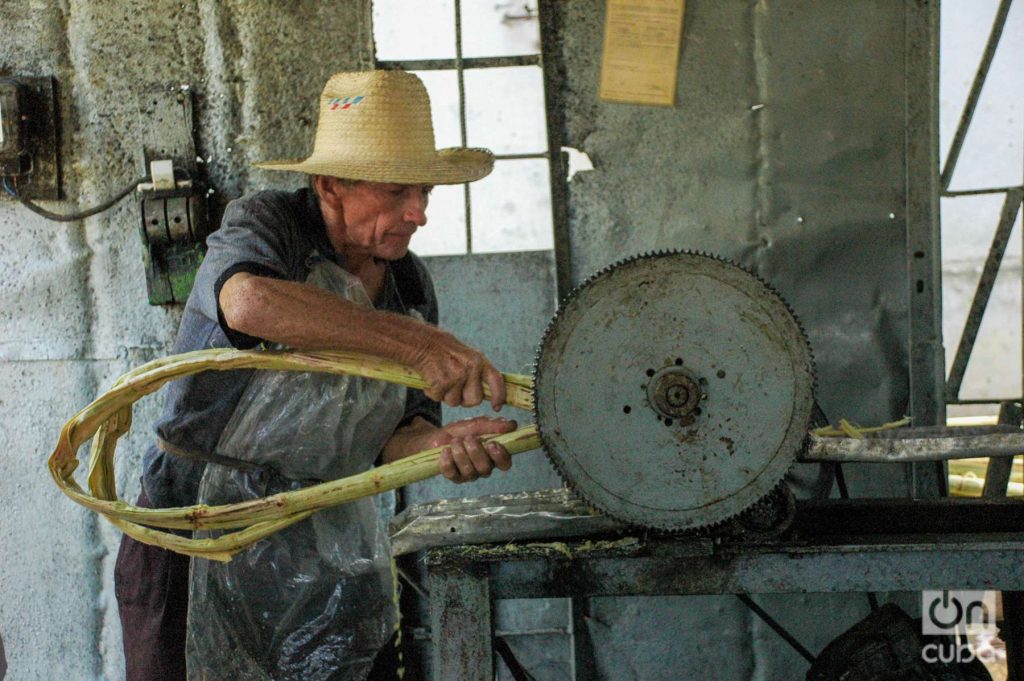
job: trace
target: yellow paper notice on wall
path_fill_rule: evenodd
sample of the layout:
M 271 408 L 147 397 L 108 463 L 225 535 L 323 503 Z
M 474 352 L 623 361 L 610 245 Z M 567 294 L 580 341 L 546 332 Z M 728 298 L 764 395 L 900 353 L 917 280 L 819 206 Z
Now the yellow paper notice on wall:
M 602 100 L 609 101 L 669 106 L 674 104 L 679 54 L 683 25 L 685 0 L 607 0 L 602 63 L 599 95 Z

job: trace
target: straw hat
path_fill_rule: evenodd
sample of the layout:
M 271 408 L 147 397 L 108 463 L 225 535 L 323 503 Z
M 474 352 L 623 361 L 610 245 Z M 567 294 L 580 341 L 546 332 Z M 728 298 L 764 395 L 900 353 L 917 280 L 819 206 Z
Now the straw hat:
M 407 72 L 389 71 L 339 72 L 330 78 L 321 95 L 318 122 L 313 153 L 304 160 L 282 160 L 257 163 L 258 167 L 275 170 L 286 170 L 351 179 L 404 184 L 457 184 L 481 179 L 492 171 L 494 156 L 489 150 L 474 148 L 454 148 L 436 150 L 428 94 L 419 78 Z

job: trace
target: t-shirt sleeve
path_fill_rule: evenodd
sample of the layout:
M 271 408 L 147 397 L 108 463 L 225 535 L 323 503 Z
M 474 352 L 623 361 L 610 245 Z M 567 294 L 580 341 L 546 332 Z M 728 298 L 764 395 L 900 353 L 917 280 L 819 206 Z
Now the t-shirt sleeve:
M 247 272 L 257 276 L 288 278 L 289 266 L 287 254 L 293 250 L 290 241 L 294 239 L 291 223 L 294 219 L 264 194 L 258 194 L 229 203 L 220 227 L 207 238 L 208 249 L 197 275 L 192 294 L 200 311 L 211 320 L 216 320 L 229 341 L 236 348 L 250 348 L 260 343 L 261 339 L 234 330 L 227 325 L 219 303 L 219 295 L 223 286 L 230 277 L 240 272 Z

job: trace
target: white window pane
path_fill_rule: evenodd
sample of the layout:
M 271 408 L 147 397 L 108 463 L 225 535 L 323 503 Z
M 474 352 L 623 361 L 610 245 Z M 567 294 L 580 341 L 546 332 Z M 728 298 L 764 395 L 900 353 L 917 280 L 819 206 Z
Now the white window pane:
M 950 188 L 955 190 L 999 186 L 1019 185 L 1022 180 L 1024 145 L 1024 116 L 1020 104 L 1024 95 L 1024 81 L 1020 77 L 1020 66 L 1024 59 L 1024 2 L 1011 5 L 1004 30 L 954 172 Z M 942 52 L 940 63 L 940 136 L 943 164 L 946 159 L 998 6 L 997 0 L 947 0 L 942 4 L 940 41 Z
M 997 276 L 962 383 L 960 397 L 964 399 L 1002 398 L 1021 394 L 1021 286 L 1020 273 L 1003 267 Z M 943 270 L 943 328 L 947 367 L 951 367 L 980 275 L 981 262 L 945 266 Z
M 543 79 L 541 67 L 530 66 L 466 70 L 464 75 L 467 99 L 467 137 L 469 146 L 482 146 L 499 154 L 541 152 L 547 150 Z
M 378 61 L 444 58 L 455 58 L 454 0 L 373 0 L 373 30 Z
M 435 187 L 431 195 L 427 211 L 428 222 L 415 233 L 409 246 L 417 255 L 443 255 L 463 254 L 467 251 L 464 190 L 462 185 L 443 185 Z
M 540 54 L 539 21 L 537 17 L 537 0 L 525 2 L 521 0 L 464 0 L 461 4 L 463 57 L 471 57 Z
M 505 252 L 552 249 L 553 241 L 548 163 L 546 159 L 498 161 L 491 175 L 471 185 L 473 235 L 473 252 Z
M 942 259 L 943 266 L 956 267 L 970 262 L 980 272 L 988 254 L 993 236 L 1000 220 L 1006 194 L 983 194 L 940 198 Z M 1020 237 L 1010 237 L 1003 262 L 1007 266 L 1020 263 L 1022 249 Z M 1022 215 L 1018 214 L 1016 225 L 1020 225 Z
M 456 71 L 421 71 L 416 73 L 424 83 L 431 101 L 431 107 L 435 136 L 435 143 L 438 148 L 461 146 L 461 135 L 459 119 L 459 101 L 457 75 Z

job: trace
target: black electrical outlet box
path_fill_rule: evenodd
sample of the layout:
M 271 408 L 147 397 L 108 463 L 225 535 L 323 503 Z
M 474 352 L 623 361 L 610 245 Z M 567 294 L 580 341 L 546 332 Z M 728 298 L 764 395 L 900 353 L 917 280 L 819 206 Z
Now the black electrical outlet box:
M 24 175 L 31 170 L 31 160 L 28 156 L 25 131 L 28 114 L 24 111 L 26 102 L 25 86 L 12 79 L 0 79 L 0 175 L 7 177 Z
M 61 199 L 59 166 L 56 83 L 52 77 L 0 76 L 0 176 L 24 198 L 50 200 Z M 0 191 L 0 198 L 9 198 L 5 192 Z

